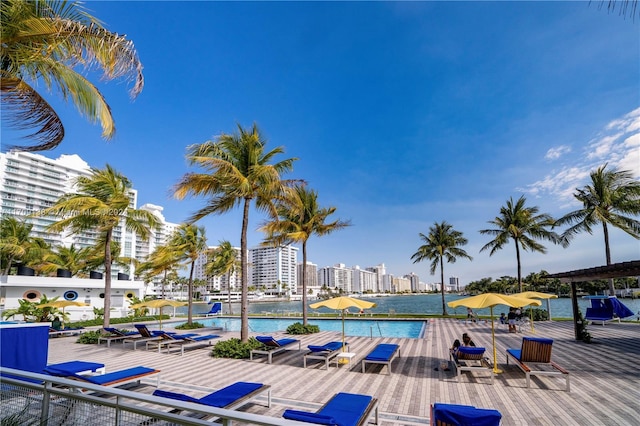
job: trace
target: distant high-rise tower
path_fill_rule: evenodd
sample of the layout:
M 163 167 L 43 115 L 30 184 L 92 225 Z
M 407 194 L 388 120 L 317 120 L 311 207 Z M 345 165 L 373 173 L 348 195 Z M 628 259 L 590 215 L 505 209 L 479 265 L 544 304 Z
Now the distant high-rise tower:
M 460 291 L 459 282 L 459 278 L 457 277 L 450 277 L 449 284 L 450 290 L 453 291 L 459 292 Z
M 297 258 L 298 248 L 290 245 L 275 247 L 256 247 L 249 249 L 249 283 L 257 289 L 267 294 L 280 295 L 294 293 L 297 291 Z

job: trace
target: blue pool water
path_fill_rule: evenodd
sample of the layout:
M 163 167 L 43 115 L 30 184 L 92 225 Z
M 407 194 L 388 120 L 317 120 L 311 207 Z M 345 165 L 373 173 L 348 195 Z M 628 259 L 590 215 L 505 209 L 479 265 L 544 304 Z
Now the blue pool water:
M 422 337 L 426 323 L 425 321 L 409 321 L 371 320 L 347 320 L 345 323 L 345 334 L 348 336 L 417 338 Z M 294 319 L 267 319 L 249 318 L 249 331 L 257 333 L 270 333 L 278 331 L 285 331 L 289 325 L 302 321 Z M 240 331 L 240 318 L 216 318 L 214 319 L 198 319 L 198 321 L 206 326 L 222 327 L 229 331 Z M 331 331 L 342 332 L 342 321 L 334 319 L 309 319 L 308 324 L 318 325 L 321 331 Z

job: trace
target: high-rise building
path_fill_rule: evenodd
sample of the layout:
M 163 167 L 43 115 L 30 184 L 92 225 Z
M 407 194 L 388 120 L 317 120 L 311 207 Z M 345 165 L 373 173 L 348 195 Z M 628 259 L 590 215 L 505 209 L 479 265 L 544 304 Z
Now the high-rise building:
M 307 294 L 315 296 L 320 292 L 321 287 L 318 283 L 318 270 L 317 265 L 307 261 L 305 273 L 305 283 Z M 297 293 L 301 295 L 303 291 L 303 285 L 302 281 L 303 271 L 303 266 L 302 262 L 297 264 L 297 270 L 298 278 L 297 287 L 298 285 Z
M 261 247 L 256 247 L 249 249 L 249 280 L 250 286 L 254 286 L 257 290 L 263 292 L 268 295 L 277 295 L 281 296 L 287 294 L 296 293 L 297 289 L 297 258 L 298 248 L 291 245 L 272 247 L 269 246 Z
M 318 283 L 321 287 L 325 286 L 332 291 L 341 291 L 346 294 L 353 292 L 353 270 L 344 264 L 337 264 L 335 265 L 321 268 L 318 272 Z
M 459 278 L 457 277 L 450 277 L 449 282 L 449 291 L 453 291 L 458 292 L 460 291 Z
M 384 277 L 386 274 L 386 268 L 384 264 L 380 264 L 373 267 L 366 268 L 366 270 L 376 273 L 377 279 L 377 286 L 374 291 L 379 292 L 390 291 L 390 279 L 385 280 Z
M 376 273 L 369 270 L 365 270 L 361 269 L 357 264 L 353 268 L 353 291 L 361 293 L 372 293 L 377 291 L 377 287 L 378 278 Z
M 232 293 L 241 291 L 241 272 L 240 268 L 241 254 L 241 249 L 238 247 L 233 247 L 236 254 L 236 261 L 238 266 L 230 274 L 216 275 L 211 275 L 206 273 L 206 266 L 212 256 L 212 252 L 218 248 L 218 246 L 209 246 L 207 251 L 201 254 L 196 260 L 194 266 L 194 279 L 203 279 L 206 283 L 204 292 L 209 294 L 219 292 L 227 295 L 230 289 Z
M 411 273 L 404 276 L 404 278 L 410 280 L 410 288 L 411 292 L 416 292 L 420 291 L 420 283 L 419 276 L 412 272 Z

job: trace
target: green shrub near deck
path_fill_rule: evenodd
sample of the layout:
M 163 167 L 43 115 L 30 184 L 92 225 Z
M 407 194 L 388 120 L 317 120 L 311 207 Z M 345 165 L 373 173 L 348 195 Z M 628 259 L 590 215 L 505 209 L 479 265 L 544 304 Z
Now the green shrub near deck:
M 300 322 L 296 322 L 288 327 L 286 331 L 289 334 L 299 335 L 304 334 L 309 334 L 318 333 L 320 330 L 319 326 L 315 325 L 308 324 L 304 325 Z
M 256 349 L 263 348 L 262 344 L 253 337 L 249 338 L 248 342 L 244 343 L 238 338 L 233 338 L 216 343 L 213 348 L 210 355 L 217 358 L 247 359 L 250 357 L 251 350 Z

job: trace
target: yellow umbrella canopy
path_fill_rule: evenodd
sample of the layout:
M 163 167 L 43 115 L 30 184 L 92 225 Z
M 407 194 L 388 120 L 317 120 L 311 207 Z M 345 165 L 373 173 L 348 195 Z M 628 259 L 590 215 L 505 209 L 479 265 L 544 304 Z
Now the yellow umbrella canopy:
M 345 347 L 345 310 L 352 307 L 363 309 L 369 309 L 375 307 L 375 303 L 351 297 L 342 296 L 321 301 L 308 305 L 313 309 L 317 309 L 323 307 L 336 310 L 341 310 L 342 314 L 342 348 L 344 353 Z
M 134 304 L 133 303 L 130 307 L 134 309 L 142 308 L 144 307 L 148 308 L 159 309 L 159 326 L 162 330 L 162 308 L 169 306 L 175 307 L 187 305 L 187 302 L 183 302 L 167 299 L 154 299 Z
M 38 308 L 53 307 L 58 308 L 62 308 L 64 313 L 64 308 L 68 307 L 69 306 L 89 306 L 89 305 L 83 302 L 63 299 L 64 300 L 57 300 L 45 303 L 39 304 L 37 306 Z
M 531 305 L 541 306 L 541 301 L 495 293 L 486 293 L 478 295 L 449 302 L 448 301 L 448 306 L 454 308 L 460 306 L 479 309 L 490 307 L 493 354 L 493 369 L 494 373 L 499 373 L 502 371 L 497 368 L 497 352 L 495 342 L 495 335 L 493 315 L 493 307 L 497 305 L 504 305 L 512 307 L 521 307 Z
M 553 298 L 557 298 L 558 296 L 554 294 L 545 293 L 533 291 L 527 291 L 519 293 L 513 294 L 513 296 L 526 298 L 533 299 L 547 299 L 547 310 L 549 314 L 549 320 L 551 317 L 550 310 L 550 306 L 549 299 Z M 535 332 L 534 328 L 532 308 L 531 306 L 530 316 L 531 332 Z

